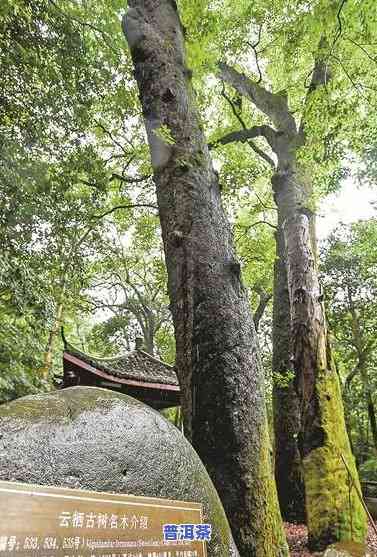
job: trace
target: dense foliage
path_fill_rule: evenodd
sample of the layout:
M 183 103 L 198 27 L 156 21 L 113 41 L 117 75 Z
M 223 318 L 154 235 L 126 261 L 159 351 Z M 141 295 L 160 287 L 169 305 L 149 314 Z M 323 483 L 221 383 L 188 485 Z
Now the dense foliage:
M 323 280 L 329 313 L 330 328 L 332 333 L 338 371 L 342 378 L 347 418 L 355 453 L 361 463 L 375 454 L 376 446 L 374 416 L 376 381 L 375 371 L 376 361 L 377 309 L 376 303 L 377 285 L 377 228 L 375 218 L 368 221 L 361 221 L 349 226 L 341 226 L 331 234 L 323 248 L 322 259 Z

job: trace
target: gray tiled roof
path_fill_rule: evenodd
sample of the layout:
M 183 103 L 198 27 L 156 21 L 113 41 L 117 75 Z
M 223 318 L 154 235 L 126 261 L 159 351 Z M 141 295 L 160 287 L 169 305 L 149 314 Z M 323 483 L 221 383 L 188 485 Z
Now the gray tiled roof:
M 156 383 L 160 383 L 172 385 L 179 385 L 174 367 L 164 363 L 141 349 L 137 349 L 133 351 L 117 357 L 111 358 L 98 358 L 84 353 L 68 344 L 65 349 L 66 352 L 82 360 L 98 370 L 101 370 L 113 376 L 125 379 L 131 379 L 145 382 Z

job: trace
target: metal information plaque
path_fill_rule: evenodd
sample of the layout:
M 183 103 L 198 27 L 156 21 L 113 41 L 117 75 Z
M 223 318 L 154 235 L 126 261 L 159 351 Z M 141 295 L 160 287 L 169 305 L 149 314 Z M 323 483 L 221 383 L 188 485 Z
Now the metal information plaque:
M 164 540 L 163 527 L 167 524 L 202 524 L 201 504 L 160 499 L 40 486 L 20 483 L 0 481 L 0 557 L 11 555 L 17 557 L 202 557 L 206 557 L 205 541 L 181 539 Z

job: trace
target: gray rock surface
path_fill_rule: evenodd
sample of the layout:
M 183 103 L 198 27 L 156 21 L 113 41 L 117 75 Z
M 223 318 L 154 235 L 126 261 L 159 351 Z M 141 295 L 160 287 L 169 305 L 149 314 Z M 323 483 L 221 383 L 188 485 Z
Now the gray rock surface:
M 238 556 L 222 506 L 214 487 L 202 463 L 193 448 L 178 430 L 156 411 L 130 397 L 103 389 L 88 387 L 74 387 L 44 395 L 28 396 L 0 406 L 0 479 L 4 480 L 147 496 L 199 502 L 204 506 L 204 520 L 212 524 L 212 540 L 208 546 L 208 557 Z

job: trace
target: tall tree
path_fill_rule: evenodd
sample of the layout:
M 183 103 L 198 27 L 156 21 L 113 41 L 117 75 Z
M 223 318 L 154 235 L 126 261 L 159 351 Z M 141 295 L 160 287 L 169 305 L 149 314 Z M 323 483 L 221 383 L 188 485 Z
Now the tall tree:
M 258 319 L 269 297 L 269 293 L 273 290 L 273 306 L 272 317 L 266 319 L 261 332 L 267 331 L 267 338 L 259 334 L 265 372 L 270 377 L 273 386 L 272 397 L 274 432 L 275 473 L 280 507 L 283 518 L 289 522 L 305 522 L 305 510 L 303 474 L 298 444 L 298 436 L 300 429 L 300 414 L 297 394 L 294 385 L 294 375 L 290 358 L 290 313 L 283 231 L 280 217 L 275 225 L 277 212 L 273 205 L 271 187 L 266 179 L 262 179 L 259 193 L 253 192 L 248 193 L 247 205 L 248 209 L 240 211 L 237 222 L 237 247 L 244 264 L 244 277 L 252 293 L 252 303 L 255 308 L 254 320 L 257 328 Z M 250 164 L 250 160 L 245 157 L 248 150 L 238 144 L 233 146 L 240 154 L 243 164 Z M 254 296 L 254 291 L 259 292 L 258 299 Z M 228 159 L 233 155 L 229 152 Z M 227 94 L 227 100 L 232 98 Z
M 184 37 L 175 2 L 171 0 L 131 0 L 124 22 L 124 29 L 133 59 L 150 149 L 160 215 L 168 275 L 168 284 L 176 338 L 177 362 L 186 432 L 209 471 L 225 507 L 237 545 L 242 555 L 281 555 L 287 552 L 272 474 L 262 372 L 253 322 L 240 274 L 240 267 L 234 251 L 230 228 L 223 211 L 217 175 L 214 171 L 196 109 L 184 49 Z
M 273 355 L 272 367 L 273 371 L 273 408 L 275 443 L 275 474 L 281 512 L 284 519 L 290 522 L 297 522 L 301 523 L 306 521 L 304 491 L 304 481 L 301 460 L 298 443 L 298 437 L 301 427 L 300 406 L 294 383 L 294 373 L 292 369 L 291 354 L 291 334 L 290 303 L 288 287 L 285 246 L 281 215 L 279 215 L 278 228 L 275 234 L 276 242 L 276 256 L 274 268 L 273 319 L 272 333 Z
M 343 462 L 344 458 L 357 486 L 358 477 L 346 430 L 340 385 L 330 352 L 320 285 L 317 272 L 313 189 L 309 170 L 301 160 L 298 153 L 307 144 L 306 115 L 307 106 L 305 102 L 301 123 L 297 126 L 295 118 L 290 109 L 286 91 L 273 93 L 258 82 L 253 81 L 222 61 L 219 66 L 221 79 L 232 86 L 240 95 L 246 98 L 269 119 L 269 123 L 242 130 L 237 133 L 232 132 L 218 141 L 223 144 L 236 140 L 245 141 L 258 137 L 264 137 L 277 159 L 277 164 L 272 179 L 272 186 L 277 207 L 282 236 L 278 248 L 284 248 L 283 254 L 278 251 L 277 256 L 285 260 L 286 277 L 281 273 L 275 277 L 282 282 L 279 289 L 287 282 L 289 298 L 290 339 L 289 344 L 300 408 L 300 418 L 299 447 L 304 469 L 306 507 L 310 546 L 319 550 L 335 540 L 350 539 L 364 541 L 366 526 L 364 513 L 356 491 L 349 489 L 348 471 Z M 307 104 L 318 88 L 327 84 L 327 65 L 325 59 L 326 41 L 321 38 L 307 98 Z M 337 482 L 333 481 L 337 473 Z
M 253 81 L 258 86 L 264 81 L 266 89 L 280 92 L 282 102 L 286 96 L 296 125 L 304 115 L 307 139 L 302 149 L 297 149 L 297 159 L 315 184 L 310 201 L 311 211 L 315 211 L 315 200 L 327 189 L 336 187 L 339 179 L 345 173 L 344 153 L 352 149 L 359 152 L 369 130 L 374 135 L 375 120 L 373 107 L 375 103 L 375 35 L 376 11 L 369 0 L 361 5 L 355 2 L 312 2 L 309 7 L 296 0 L 283 1 L 263 0 L 250 3 L 236 3 L 224 1 L 209 10 L 203 7 L 197 22 L 199 41 L 205 48 L 207 67 L 213 69 L 219 52 L 228 60 L 236 61 L 237 68 L 245 68 L 248 75 L 254 74 Z M 232 101 L 227 120 L 218 115 L 212 128 L 218 127 L 215 137 L 220 137 L 225 129 L 224 122 L 231 121 L 228 140 L 235 140 L 237 136 L 274 169 L 276 159 L 270 148 L 264 149 L 260 137 L 264 137 L 256 125 L 250 131 L 249 118 L 263 129 L 266 119 L 253 101 L 225 87 L 226 96 Z M 322 34 L 328 42 L 324 55 L 327 79 L 325 86 L 313 90 L 309 82 Z M 226 21 L 226 38 L 219 18 Z M 241 125 L 243 129 L 238 134 L 233 131 Z M 291 437 L 288 447 L 296 442 Z
M 106 70 L 98 61 L 106 57 L 106 49 L 97 49 L 97 57 L 92 54 L 93 27 L 85 24 L 71 6 L 64 12 L 57 2 L 46 0 L 4 0 L 0 10 L 0 67 L 3 85 L 0 112 L 0 144 L 1 216 L 0 223 L 2 256 L 21 272 L 14 274 L 19 280 L 18 290 L 24 289 L 23 272 L 26 260 L 31 267 L 30 287 L 36 290 L 25 297 L 25 301 L 42 297 L 48 301 L 44 314 L 44 328 L 35 326 L 36 337 L 34 345 L 45 345 L 44 364 L 40 362 L 40 351 L 34 356 L 38 363 L 34 367 L 46 380 L 51 367 L 54 346 L 64 309 L 82 285 L 82 252 L 73 248 L 81 225 L 90 224 L 90 216 L 101 204 L 106 196 L 101 173 L 101 162 L 91 141 L 85 141 L 91 114 L 105 88 L 109 88 L 111 60 L 108 55 Z M 38 289 L 33 278 L 35 261 L 39 261 L 43 268 L 40 273 Z M 83 184 L 89 173 L 97 184 Z M 35 313 L 23 304 L 26 315 Z
M 166 282 L 166 269 L 163 259 L 162 246 L 158 217 L 143 214 L 136 222 L 136 230 L 132 236 L 129 231 L 126 237 L 112 235 L 104 246 L 101 254 L 95 266 L 94 279 L 91 286 L 91 297 L 94 308 L 110 312 L 111 317 L 96 326 L 96 338 L 113 338 L 118 350 L 130 349 L 136 335 L 142 335 L 144 342 L 144 349 L 152 355 L 157 351 L 159 357 L 161 343 L 166 349 L 166 340 L 169 344 L 172 328 Z
M 375 218 L 368 221 L 361 221 L 349 226 L 342 226 L 332 233 L 325 245 L 322 252 L 323 257 L 322 270 L 326 296 L 326 303 L 329 309 L 331 329 L 335 344 L 339 369 L 343 377 L 346 399 L 352 399 L 355 406 L 356 396 L 351 396 L 355 382 L 359 383 L 363 396 L 363 404 L 367 412 L 374 446 L 377 450 L 377 426 L 376 421 L 374 372 L 375 366 L 376 334 L 377 327 L 375 298 L 377 290 L 377 224 Z

